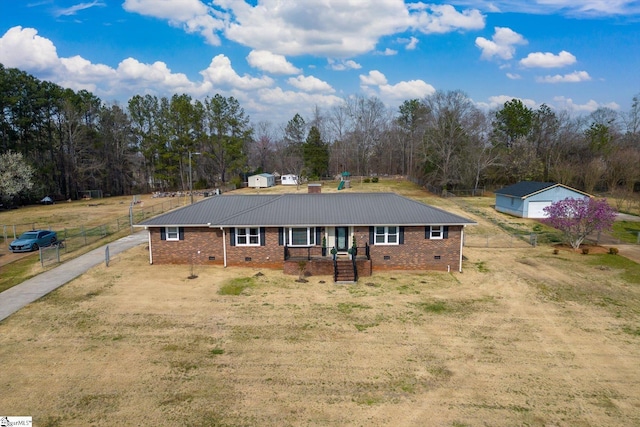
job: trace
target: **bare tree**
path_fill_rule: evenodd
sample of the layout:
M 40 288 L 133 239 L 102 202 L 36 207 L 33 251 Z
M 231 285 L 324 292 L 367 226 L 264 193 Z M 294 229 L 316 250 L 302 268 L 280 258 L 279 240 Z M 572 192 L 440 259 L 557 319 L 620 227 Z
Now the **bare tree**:
M 369 163 L 374 147 L 380 139 L 381 133 L 386 126 L 386 122 L 391 119 L 390 113 L 380 99 L 376 97 L 365 98 L 361 96 L 357 96 L 347 99 L 346 107 L 351 123 L 348 139 L 352 153 L 356 161 L 356 175 L 366 175 L 370 173 Z
M 464 154 L 468 147 L 479 140 L 485 128 L 482 116 L 469 98 L 461 91 L 438 91 L 423 100 L 427 112 L 425 118 L 425 129 L 421 154 L 425 177 L 434 184 L 444 187 L 458 184 L 461 179 L 460 171 L 464 167 L 463 160 Z
M 273 172 L 277 169 L 274 161 L 275 141 L 276 137 L 275 132 L 271 123 L 267 121 L 260 121 L 255 127 L 255 139 L 250 154 L 250 164 L 257 168 L 259 168 L 263 171 L 269 171 Z

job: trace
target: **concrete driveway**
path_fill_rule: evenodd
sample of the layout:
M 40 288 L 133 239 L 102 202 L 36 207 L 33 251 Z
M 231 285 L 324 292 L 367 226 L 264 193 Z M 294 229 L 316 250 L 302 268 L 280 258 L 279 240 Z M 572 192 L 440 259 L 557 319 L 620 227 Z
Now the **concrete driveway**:
M 618 239 L 603 233 L 599 239 L 599 244 L 608 247 L 615 247 L 619 249 L 619 255 L 623 256 L 640 264 L 640 244 L 631 244 L 623 243 Z M 640 222 L 640 217 L 623 213 L 618 213 L 616 219 L 618 221 Z
M 105 248 L 109 247 L 110 257 L 148 241 L 148 233 L 143 230 L 100 247 L 34 277 L 1 293 L 0 294 L 0 322 L 28 304 L 37 300 L 43 296 L 81 275 L 91 268 L 105 261 Z

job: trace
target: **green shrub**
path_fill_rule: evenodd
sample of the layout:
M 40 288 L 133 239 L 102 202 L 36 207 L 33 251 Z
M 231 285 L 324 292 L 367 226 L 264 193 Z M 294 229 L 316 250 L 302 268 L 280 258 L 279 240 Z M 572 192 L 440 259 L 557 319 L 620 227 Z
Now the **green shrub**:
M 377 183 L 379 182 L 379 178 L 377 177 L 373 177 L 372 180 L 373 183 Z
M 230 181 L 232 184 L 236 186 L 236 188 L 241 188 L 243 183 L 242 178 L 238 177 L 233 177 Z
M 364 183 L 369 183 L 371 182 L 370 178 L 365 178 L 364 181 Z

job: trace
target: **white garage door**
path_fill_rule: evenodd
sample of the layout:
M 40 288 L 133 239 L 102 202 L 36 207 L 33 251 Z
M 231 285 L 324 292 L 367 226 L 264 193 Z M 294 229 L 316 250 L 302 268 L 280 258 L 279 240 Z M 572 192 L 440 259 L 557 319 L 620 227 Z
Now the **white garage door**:
M 544 218 L 547 216 L 543 209 L 546 207 L 551 205 L 553 203 L 550 201 L 532 201 L 528 203 L 528 218 Z

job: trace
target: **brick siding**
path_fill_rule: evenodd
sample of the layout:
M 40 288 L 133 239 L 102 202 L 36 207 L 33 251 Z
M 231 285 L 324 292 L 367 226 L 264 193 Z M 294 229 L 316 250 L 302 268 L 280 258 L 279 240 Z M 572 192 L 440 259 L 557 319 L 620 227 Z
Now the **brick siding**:
M 371 245 L 370 250 L 370 255 L 374 271 L 385 270 L 415 270 L 458 271 L 460 259 L 461 226 L 449 226 L 447 239 L 425 239 L 425 226 L 421 227 L 404 227 L 404 244 L 398 245 Z
M 460 255 L 461 226 L 449 226 L 447 239 L 425 239 L 425 227 L 404 227 L 404 245 L 370 245 L 371 262 L 367 266 L 363 266 L 363 271 L 401 270 L 421 270 L 458 271 Z M 153 257 L 153 264 L 184 264 L 223 265 L 224 261 L 222 238 L 223 234 L 221 230 L 204 227 L 184 227 L 184 240 L 172 241 L 161 240 L 160 228 L 150 228 Z M 278 245 L 278 228 L 265 228 L 265 246 L 231 246 L 229 229 L 225 230 L 228 266 L 241 266 L 282 269 L 288 274 L 299 274 L 297 262 L 292 261 L 290 266 L 284 264 L 284 246 Z M 369 242 L 369 227 L 355 227 L 354 234 L 358 246 L 362 248 Z M 312 264 L 307 267 L 312 274 L 326 274 L 326 265 Z M 358 257 L 364 256 L 363 249 L 359 249 Z

